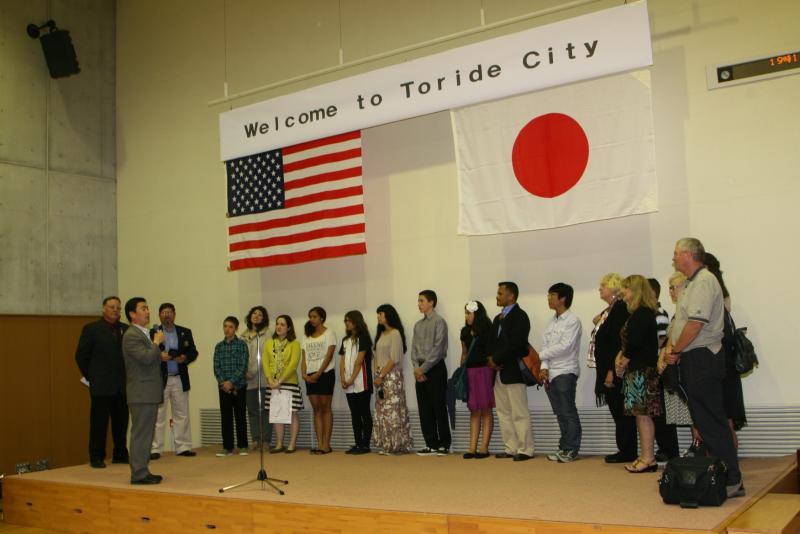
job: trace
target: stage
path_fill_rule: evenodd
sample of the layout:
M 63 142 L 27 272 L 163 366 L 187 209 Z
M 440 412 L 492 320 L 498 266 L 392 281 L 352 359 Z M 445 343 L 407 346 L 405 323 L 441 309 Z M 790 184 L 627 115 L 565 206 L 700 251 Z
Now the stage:
M 528 462 L 494 459 L 464 460 L 459 453 L 444 457 L 362 455 L 349 456 L 340 451 L 318 457 L 303 449 L 294 454 L 265 454 L 265 466 L 269 477 L 289 480 L 284 497 L 255 483 L 220 494 L 219 488 L 255 478 L 259 468 L 259 454 L 218 458 L 213 453 L 218 449 L 202 448 L 194 458 L 177 457 L 169 452 L 151 464 L 151 472 L 165 476 L 162 484 L 154 486 L 131 486 L 128 465 L 112 465 L 100 470 L 82 465 L 4 478 L 4 508 L 7 523 L 74 532 L 184 532 L 213 530 L 224 532 L 364 532 L 648 532 L 723 532 L 726 525 L 776 486 L 796 475 L 796 457 L 744 458 L 741 464 L 748 496 L 729 500 L 721 507 L 686 510 L 662 504 L 658 493 L 656 473 L 630 475 L 619 465 L 604 464 L 601 457 L 584 457 L 571 464 L 550 463 L 543 454 Z

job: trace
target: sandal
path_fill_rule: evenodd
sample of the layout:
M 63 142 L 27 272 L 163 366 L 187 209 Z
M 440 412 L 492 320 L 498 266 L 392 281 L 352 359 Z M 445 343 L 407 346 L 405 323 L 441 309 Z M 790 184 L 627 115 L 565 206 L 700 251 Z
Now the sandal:
M 286 449 L 282 446 L 278 447 L 277 447 L 270 450 L 270 453 L 283 453 Z
M 638 458 L 631 464 L 624 466 L 627 472 L 635 474 L 637 473 L 656 472 L 658 468 L 658 464 L 656 462 L 648 464 Z
M 309 452 L 311 453 L 309 454 L 316 455 L 323 454 L 323 451 L 319 449 L 315 448 L 312 448 Z

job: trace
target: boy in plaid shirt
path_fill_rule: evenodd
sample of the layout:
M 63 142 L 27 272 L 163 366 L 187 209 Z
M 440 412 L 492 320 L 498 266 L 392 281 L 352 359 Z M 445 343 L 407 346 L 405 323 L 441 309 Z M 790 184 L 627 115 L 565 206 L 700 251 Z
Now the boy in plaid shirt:
M 247 345 L 235 335 L 240 323 L 236 317 L 228 316 L 223 323 L 223 330 L 225 338 L 215 346 L 214 355 L 214 372 L 219 388 L 219 399 L 221 415 L 221 424 L 223 443 L 223 451 L 216 453 L 218 457 L 234 455 L 233 430 L 233 420 L 235 416 L 237 443 L 240 455 L 247 455 L 248 446 L 246 424 L 246 374 L 249 355 Z

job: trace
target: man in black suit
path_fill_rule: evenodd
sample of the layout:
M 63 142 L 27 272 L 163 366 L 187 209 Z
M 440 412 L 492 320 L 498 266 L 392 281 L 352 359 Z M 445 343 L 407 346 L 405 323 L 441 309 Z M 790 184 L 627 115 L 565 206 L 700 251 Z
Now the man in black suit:
M 192 449 L 192 441 L 189 412 L 189 393 L 190 385 L 188 367 L 198 356 L 191 330 L 175 324 L 175 308 L 172 303 L 166 302 L 160 305 L 159 310 L 160 326 L 151 330 L 151 337 L 157 329 L 164 333 L 164 341 L 160 348 L 169 354 L 170 358 L 161 364 L 161 372 L 164 391 L 164 401 L 159 407 L 151 450 L 151 459 L 159 459 L 164 446 L 164 439 L 167 416 L 166 404 L 169 400 L 176 455 L 189 457 L 197 455 Z
M 123 336 L 122 348 L 126 369 L 126 388 L 131 419 L 130 456 L 131 484 L 160 484 L 162 476 L 150 473 L 148 466 L 150 458 L 149 451 L 153 436 L 158 407 L 163 401 L 163 389 L 160 368 L 160 363 L 169 359 L 169 354 L 158 347 L 164 340 L 163 331 L 156 331 L 151 341 L 147 326 L 150 321 L 150 312 L 146 300 L 141 297 L 133 297 L 126 302 L 125 313 L 131 325 Z
M 497 293 L 496 304 L 503 309 L 493 320 L 489 341 L 490 362 L 497 370 L 494 391 L 497 415 L 505 449 L 503 453 L 496 454 L 496 458 L 512 458 L 516 461 L 525 461 L 534 457 L 534 446 L 528 406 L 527 389 L 518 364 L 528 353 L 528 337 L 530 330 L 530 321 L 525 311 L 521 309 L 517 303 L 519 292 L 518 286 L 513 282 L 499 282 Z
M 101 319 L 84 326 L 78 343 L 75 356 L 76 362 L 83 375 L 89 382 L 91 403 L 90 414 L 89 447 L 90 464 L 94 468 L 104 468 L 106 437 L 109 417 L 111 421 L 113 445 L 112 463 L 128 463 L 129 457 L 126 441 L 128 422 L 128 410 L 125 391 L 125 369 L 121 345 L 123 335 L 128 326 L 119 322 L 121 311 L 121 300 L 115 296 L 108 296 L 103 301 L 103 314 Z

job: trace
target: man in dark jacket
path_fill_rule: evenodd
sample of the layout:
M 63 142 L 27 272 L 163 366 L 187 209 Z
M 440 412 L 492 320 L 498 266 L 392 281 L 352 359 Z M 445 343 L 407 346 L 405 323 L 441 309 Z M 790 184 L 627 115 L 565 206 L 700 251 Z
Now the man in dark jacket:
M 95 468 L 104 468 L 106 434 L 109 418 L 111 422 L 113 445 L 112 463 L 128 463 L 129 455 L 126 443 L 128 424 L 128 411 L 125 389 L 126 376 L 121 345 L 123 335 L 128 326 L 119 322 L 121 311 L 121 300 L 115 296 L 109 296 L 103 300 L 103 314 L 102 318 L 83 327 L 76 351 L 75 358 L 83 376 L 89 383 L 91 403 L 90 414 L 89 447 L 90 465 Z
M 525 461 L 534 457 L 534 447 L 528 407 L 527 390 L 518 363 L 528 354 L 528 337 L 530 330 L 530 321 L 525 311 L 521 309 L 517 303 L 519 292 L 518 286 L 513 282 L 500 282 L 498 286 L 496 304 L 503 309 L 493 320 L 489 341 L 490 361 L 498 371 L 494 389 L 497 416 L 505 449 L 503 453 L 496 454 L 496 458 L 512 458 L 516 461 Z
M 178 455 L 189 457 L 197 455 L 192 449 L 192 441 L 189 412 L 189 393 L 190 385 L 188 367 L 198 356 L 191 330 L 175 324 L 175 306 L 167 301 L 159 306 L 159 316 L 161 325 L 151 330 L 151 338 L 157 329 L 164 333 L 164 340 L 161 349 L 169 354 L 170 358 L 161 364 L 161 372 L 164 391 L 164 401 L 159 407 L 151 450 L 151 459 L 159 459 L 164 446 L 164 437 L 167 418 L 166 403 L 170 403 L 175 450 Z

